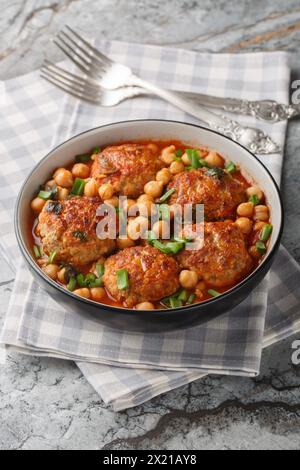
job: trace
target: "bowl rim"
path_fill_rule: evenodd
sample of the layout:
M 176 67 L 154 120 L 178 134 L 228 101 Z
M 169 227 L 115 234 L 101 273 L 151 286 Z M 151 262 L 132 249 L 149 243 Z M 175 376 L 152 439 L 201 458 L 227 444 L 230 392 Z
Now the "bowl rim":
M 118 314 L 131 315 L 135 315 L 145 313 L 155 316 L 164 316 L 179 312 L 183 310 L 187 312 L 194 311 L 198 309 L 200 314 L 201 309 L 209 304 L 212 308 L 216 303 L 232 296 L 240 290 L 255 277 L 274 256 L 279 246 L 282 235 L 284 223 L 284 214 L 282 197 L 278 186 L 273 176 L 267 168 L 256 156 L 253 152 L 241 144 L 215 130 L 196 124 L 175 120 L 146 118 L 144 119 L 139 119 L 120 121 L 106 124 L 89 129 L 79 133 L 67 139 L 50 150 L 32 169 L 25 179 L 19 191 L 15 205 L 14 216 L 14 229 L 16 238 L 22 254 L 33 270 L 48 284 L 68 296 L 74 299 L 83 305 L 88 305 L 107 310 Z M 20 233 L 20 225 L 19 208 L 24 189 L 31 177 L 34 171 L 44 163 L 53 152 L 72 140 L 84 135 L 90 132 L 109 127 L 119 126 L 123 124 L 134 123 L 140 122 L 157 122 L 178 124 L 198 128 L 219 136 L 232 142 L 248 152 L 254 158 L 267 174 L 274 186 L 279 201 L 280 209 L 280 225 L 278 235 L 272 248 L 259 266 L 244 279 L 235 286 L 218 296 L 195 304 L 175 308 L 148 310 L 137 310 L 123 307 L 119 307 L 101 303 L 81 297 L 66 289 L 43 273 L 42 269 L 35 262 L 28 250 Z

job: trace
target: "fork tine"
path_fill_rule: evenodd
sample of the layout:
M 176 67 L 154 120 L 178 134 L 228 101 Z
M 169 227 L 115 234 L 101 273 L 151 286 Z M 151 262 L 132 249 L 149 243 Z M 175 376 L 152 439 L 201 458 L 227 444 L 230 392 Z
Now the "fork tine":
M 57 46 L 71 61 L 77 65 L 77 67 L 87 75 L 89 74 L 89 68 L 85 67 L 81 62 L 68 51 L 68 49 L 61 44 L 55 39 L 53 42 L 57 45 Z
M 63 41 L 62 36 L 67 40 L 67 43 L 65 42 L 63 43 L 68 45 L 70 49 L 71 47 L 69 43 L 70 43 L 74 46 L 73 51 L 74 49 L 74 53 L 78 55 L 84 61 L 87 55 L 90 60 L 88 62 L 91 68 L 97 68 L 102 71 L 105 71 L 106 66 L 104 65 L 102 60 L 100 61 L 96 56 L 95 58 L 93 52 L 89 50 L 87 51 L 83 48 L 69 36 L 63 31 L 58 34 L 59 39 Z M 98 65 L 98 66 L 94 63 L 95 59 L 97 61 Z M 82 54 L 79 53 L 78 50 L 81 51 Z
M 70 27 L 71 26 L 66 25 L 65 28 L 67 29 L 79 40 L 91 51 L 101 60 L 108 65 L 112 65 L 113 63 L 114 62 L 94 47 L 87 41 Z
M 42 69 L 56 74 L 62 78 L 65 79 L 69 80 L 71 82 L 75 82 L 85 87 L 95 91 L 99 92 L 100 90 L 99 86 L 95 83 L 91 82 L 90 79 L 84 78 L 78 75 L 74 74 L 63 68 L 58 66 L 47 60 L 45 60 Z
M 101 105 L 101 101 L 97 98 L 93 97 L 89 97 L 88 95 L 81 93 L 83 92 L 78 92 L 63 84 L 56 80 L 41 73 L 41 77 L 43 78 L 50 83 L 63 91 L 67 92 L 69 94 L 78 99 L 82 99 L 90 103 L 95 104 Z
M 62 85 L 69 87 L 71 89 L 76 92 L 83 93 L 91 98 L 98 97 L 100 98 L 99 94 L 99 90 L 98 90 L 94 88 L 89 88 L 68 78 L 62 77 L 48 69 L 42 68 L 41 70 L 42 76 L 46 76 L 56 81 Z

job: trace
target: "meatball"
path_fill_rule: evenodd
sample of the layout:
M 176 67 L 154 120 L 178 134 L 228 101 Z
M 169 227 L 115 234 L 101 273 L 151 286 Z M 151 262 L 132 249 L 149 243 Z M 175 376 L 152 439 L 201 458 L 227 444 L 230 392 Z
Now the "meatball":
M 179 267 L 177 261 L 171 256 L 164 254 L 155 248 L 148 245 L 127 248 L 107 258 L 105 265 L 105 272 L 103 278 L 104 284 L 109 293 L 116 301 L 123 302 L 127 307 L 132 307 L 141 302 L 147 301 L 152 302 L 157 301 L 176 292 L 179 287 Z M 129 276 L 129 288 L 125 290 L 118 290 L 116 271 L 127 268 Z
M 189 269 L 196 271 L 199 276 L 212 287 L 225 287 L 235 284 L 240 281 L 243 277 L 249 273 L 252 267 L 252 260 L 248 252 L 243 234 L 237 226 L 230 220 L 225 222 L 208 222 L 204 223 L 204 243 L 200 249 L 192 250 L 185 249 L 177 255 L 177 259 L 182 268 Z M 191 229 L 195 232 L 198 227 L 194 224 Z
M 150 146 L 139 144 L 125 144 L 121 145 L 109 146 L 100 153 L 96 155 L 91 171 L 91 176 L 96 180 L 98 184 L 109 183 L 114 187 L 115 192 L 128 197 L 135 198 L 139 196 L 143 191 L 144 185 L 148 182 L 155 179 L 156 174 L 164 165 Z
M 101 203 L 100 198 L 77 197 L 73 197 L 62 201 L 48 201 L 39 216 L 36 232 L 41 238 L 44 251 L 48 254 L 54 251 L 57 251 L 56 260 L 70 263 L 76 266 L 83 265 L 96 260 L 102 255 L 110 253 L 115 248 L 115 241 L 108 239 L 102 240 L 97 237 L 96 231 L 96 227 L 101 218 L 96 215 L 96 211 Z
M 216 220 L 224 218 L 231 218 L 235 216 L 235 210 L 238 205 L 246 200 L 245 189 L 245 185 L 221 169 L 218 168 L 214 169 L 201 168 L 177 174 L 168 186 L 168 190 L 173 188 L 176 190 L 172 195 L 170 199 L 170 204 L 178 204 L 183 207 L 186 204 L 204 204 L 204 209 L 206 220 Z

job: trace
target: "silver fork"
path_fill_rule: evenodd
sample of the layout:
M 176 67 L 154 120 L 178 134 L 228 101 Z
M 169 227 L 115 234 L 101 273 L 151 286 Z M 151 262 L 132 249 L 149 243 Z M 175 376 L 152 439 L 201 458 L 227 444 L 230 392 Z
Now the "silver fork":
M 84 95 L 76 97 L 107 107 L 114 106 L 129 98 L 145 95 L 153 95 L 150 91 L 141 88 L 137 86 L 123 86 L 112 90 L 108 90 L 100 86 L 97 80 L 87 77 L 86 75 L 82 76 L 72 73 L 65 69 L 56 65 L 46 59 L 41 70 L 43 78 L 47 79 L 52 82 L 56 79 L 55 85 L 59 85 L 72 86 L 69 90 L 63 89 L 71 94 L 73 88 L 79 91 L 84 91 Z M 294 117 L 300 114 L 300 106 L 294 105 L 283 105 L 271 100 L 253 101 L 243 100 L 231 98 L 223 98 L 199 93 L 176 91 L 183 97 L 194 101 L 201 105 L 213 107 L 240 114 L 252 115 L 268 122 L 276 122 Z M 91 100 L 88 100 L 89 91 L 92 91 Z
M 206 123 L 213 129 L 229 137 L 247 147 L 255 153 L 262 154 L 276 153 L 280 151 L 280 147 L 267 135 L 258 129 L 250 127 L 244 127 L 235 121 L 220 116 L 199 105 L 191 100 L 183 98 L 179 93 L 166 90 L 140 78 L 134 74 L 127 66 L 113 62 L 76 33 L 71 28 L 67 27 L 69 32 L 68 34 L 64 31 L 60 33 L 54 41 L 57 46 L 70 58 L 89 79 L 92 79 L 101 86 L 111 90 L 124 86 L 136 86 L 147 90 L 162 98 L 186 112 L 196 117 Z

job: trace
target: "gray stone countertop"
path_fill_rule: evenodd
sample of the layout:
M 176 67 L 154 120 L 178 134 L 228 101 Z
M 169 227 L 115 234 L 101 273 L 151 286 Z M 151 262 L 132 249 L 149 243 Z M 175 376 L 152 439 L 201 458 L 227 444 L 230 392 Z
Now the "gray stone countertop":
M 143 405 L 127 411 L 116 413 L 106 407 L 73 363 L 67 361 L 12 355 L 0 370 L 0 449 L 265 449 L 300 449 L 300 368 L 291 364 L 291 346 L 293 337 L 269 348 L 263 353 L 261 374 L 256 380 L 227 377 L 209 377 L 156 398 Z M 282 49 L 293 51 L 293 76 L 300 79 L 300 0 L 230 0 L 171 0 L 164 2 L 157 0 L 28 0 L 0 1 L 0 79 L 4 80 L 40 67 L 47 50 L 47 58 L 58 60 L 62 56 L 49 43 L 51 37 L 66 23 L 84 32 L 104 38 L 182 47 L 204 51 L 235 52 Z M 286 216 L 286 222 L 283 243 L 300 263 L 300 164 L 300 120 L 289 124 L 283 178 L 283 193 Z M 12 288 L 13 273 L 1 258 L 0 283 L 0 315 L 4 317 Z

